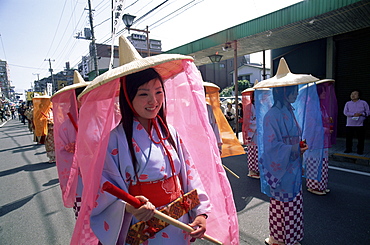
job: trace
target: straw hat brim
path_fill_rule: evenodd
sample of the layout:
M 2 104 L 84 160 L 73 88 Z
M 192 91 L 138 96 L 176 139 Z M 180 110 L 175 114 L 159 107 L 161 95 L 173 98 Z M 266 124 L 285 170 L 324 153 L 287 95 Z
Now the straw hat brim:
M 254 89 L 267 88 L 290 86 L 296 85 L 305 84 L 312 82 L 318 81 L 319 79 L 311 75 L 287 73 L 288 74 L 284 74 L 284 76 L 275 76 L 269 79 L 264 80 L 260 82 L 253 87 Z
M 214 93 L 219 92 L 220 88 L 220 87 L 213 83 L 203 81 L 203 85 L 206 89 L 206 93 L 210 94 Z
M 126 64 L 110 70 L 95 78 L 78 97 L 79 99 L 85 94 L 98 87 L 118 78 L 126 76 L 149 68 L 153 68 L 157 71 L 164 81 L 169 78 L 179 73 L 183 70 L 182 61 L 185 60 L 189 60 L 193 61 L 193 57 L 176 54 L 162 54 L 154 56 L 138 59 Z
M 89 82 L 81 82 L 83 83 L 79 83 L 66 86 L 59 90 L 51 96 L 51 99 L 57 95 L 62 93 L 65 92 L 79 88 L 86 87 L 91 83 Z
M 245 93 L 252 92 L 256 90 L 253 88 L 248 88 L 246 89 L 241 92 L 242 94 Z
M 46 95 L 43 95 L 39 96 L 36 94 L 34 95 L 37 95 L 32 98 L 35 99 L 48 99 L 49 98 L 50 100 L 50 96 Z
M 333 83 L 336 81 L 333 79 L 323 79 L 318 81 L 317 80 L 316 84 L 327 83 L 325 82 Z

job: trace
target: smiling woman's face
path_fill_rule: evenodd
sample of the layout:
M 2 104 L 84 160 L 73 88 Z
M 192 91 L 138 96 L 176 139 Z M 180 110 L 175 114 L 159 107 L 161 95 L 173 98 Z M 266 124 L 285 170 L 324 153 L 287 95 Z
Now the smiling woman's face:
M 137 114 L 138 114 L 137 118 L 141 124 L 147 123 L 148 120 L 156 117 L 163 104 L 164 98 L 164 93 L 163 88 L 161 83 L 158 79 L 154 79 L 139 87 L 137 92 L 132 102 L 133 107 Z

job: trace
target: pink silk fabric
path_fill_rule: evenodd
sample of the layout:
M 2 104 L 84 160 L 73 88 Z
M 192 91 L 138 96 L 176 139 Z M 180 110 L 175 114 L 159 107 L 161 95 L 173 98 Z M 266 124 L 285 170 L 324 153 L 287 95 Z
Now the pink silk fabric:
M 242 93 L 242 97 L 243 113 L 243 120 L 242 129 L 243 141 L 245 145 L 251 142 L 248 139 L 248 132 L 252 130 L 250 127 L 250 121 L 252 113 L 252 108 L 253 104 L 252 103 L 252 94 L 255 92 L 251 91 L 250 92 L 246 92 Z
M 181 72 L 165 81 L 167 108 L 167 121 L 174 126 L 183 140 L 191 155 L 197 168 L 206 192 L 209 196 L 212 206 L 212 210 L 207 221 L 207 233 L 226 244 L 239 245 L 239 237 L 238 220 L 231 187 L 221 163 L 216 140 L 208 119 L 201 75 L 192 61 L 182 60 L 183 68 Z M 77 141 L 76 158 L 80 168 L 84 187 L 82 197 L 82 205 L 70 244 L 97 244 L 98 242 L 90 227 L 90 214 L 98 194 L 101 190 L 100 182 L 110 131 L 118 125 L 121 118 L 118 105 L 118 97 L 120 85 L 119 79 L 115 79 L 85 94 L 81 99 L 82 105 L 80 109 L 79 126 Z
M 52 98 L 53 103 L 54 125 L 54 139 L 56 159 L 56 163 L 59 179 L 60 186 L 62 191 L 62 197 L 64 204 L 64 206 L 69 208 L 73 207 L 76 195 L 76 191 L 78 179 L 78 170 L 77 163 L 73 162 L 74 156 L 74 146 L 76 139 L 77 132 L 68 115 L 70 113 L 75 122 L 78 123 L 78 114 L 77 101 L 74 88 L 72 89 L 57 95 Z

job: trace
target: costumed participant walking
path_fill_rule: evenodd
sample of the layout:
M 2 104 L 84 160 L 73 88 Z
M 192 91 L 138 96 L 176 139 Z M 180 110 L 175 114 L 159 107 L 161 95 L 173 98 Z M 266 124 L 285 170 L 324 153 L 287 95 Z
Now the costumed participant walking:
M 237 217 L 230 186 L 219 159 L 215 157 L 218 148 L 210 125 L 207 120 L 207 113 L 200 74 L 193 62 L 191 57 L 179 55 L 159 55 L 142 59 L 130 42 L 125 37 L 120 37 L 120 66 L 110 70 L 96 78 L 79 96 L 81 103 L 78 134 L 76 144 L 76 159 L 80 169 L 84 187 L 82 197 L 81 208 L 73 235 L 71 244 L 113 244 L 188 244 L 191 238 L 202 238 L 207 227 L 207 234 L 227 244 L 239 244 L 238 235 Z M 195 228 L 191 233 L 185 232 L 174 226 L 168 226 L 163 229 L 158 229 L 157 221 L 153 218 L 154 208 L 164 207 L 180 197 L 179 209 L 186 214 L 179 217 L 169 209 L 171 215 Z M 139 208 L 134 208 L 124 201 L 102 190 L 102 186 L 107 180 L 117 187 L 139 198 L 144 205 Z M 196 188 L 199 196 L 199 206 L 189 207 L 180 201 L 187 198 L 182 195 Z M 204 125 L 198 128 L 193 125 Z M 203 175 L 207 177 L 203 183 Z
M 49 163 L 54 163 L 55 161 L 55 155 L 54 136 L 54 127 L 53 112 L 51 107 L 49 111 L 46 115 L 47 117 L 47 134 L 45 138 L 45 148 L 47 155 L 49 159 Z
M 55 93 L 51 98 L 53 103 L 54 121 L 54 131 L 56 162 L 58 173 L 60 186 L 62 193 L 62 197 L 65 207 L 69 208 L 73 208 L 75 215 L 76 220 L 80 209 L 82 192 L 83 187 L 79 169 L 76 161 L 74 161 L 75 146 L 78 127 L 78 118 L 79 102 L 77 101 L 77 97 L 85 88 L 90 82 L 85 82 L 78 71 L 74 71 L 74 77 L 73 84 L 65 87 Z
M 206 98 L 206 103 L 209 121 L 210 124 L 212 128 L 217 141 L 217 143 L 220 153 L 221 156 L 222 152 L 222 144 L 223 146 L 222 140 L 220 134 L 220 132 L 213 110 L 210 100 L 214 99 L 216 100 L 219 98 L 212 96 L 210 96 L 210 94 L 217 93 L 220 89 L 218 86 L 212 83 L 208 82 L 203 82 Z
M 244 148 L 243 148 L 226 118 L 221 108 L 220 104 L 219 91 L 219 87 L 213 83 L 205 82 L 202 83 L 206 85 L 206 101 L 211 105 L 214 116 L 216 120 L 216 123 L 220 133 L 220 142 L 217 138 L 217 140 L 219 146 L 222 142 L 221 158 L 245 154 Z
M 248 160 L 248 171 L 249 169 L 248 175 L 249 177 L 259 179 L 260 177 L 259 173 L 258 160 L 257 130 L 256 117 L 254 101 L 254 90 L 252 87 L 242 91 L 243 115 L 244 113 L 242 128 L 243 141 L 247 148 Z
M 316 82 L 317 92 L 319 97 L 320 103 L 320 109 L 322 117 L 324 140 L 322 163 L 321 169 L 316 170 L 314 169 L 306 169 L 306 172 L 309 173 L 317 171 L 321 171 L 321 179 L 319 180 L 309 178 L 309 176 L 306 177 L 306 182 L 307 190 L 312 193 L 319 195 L 324 195 L 331 190 L 327 188 L 328 184 L 329 149 L 336 141 L 337 117 L 337 101 L 334 88 L 334 80 L 330 79 L 324 79 Z M 317 159 L 306 159 L 306 161 L 311 162 L 315 162 Z M 307 168 L 313 165 L 311 164 L 307 164 Z
M 32 100 L 34 108 L 33 111 L 33 123 L 35 127 L 34 136 L 35 134 L 36 142 L 39 144 L 44 144 L 47 133 L 47 115 L 50 110 L 52 106 L 50 99 L 50 96 L 46 95 L 41 95 L 43 96 L 34 96 Z
M 302 187 L 302 154 L 308 149 L 311 139 L 307 137 L 307 145 L 302 140 L 302 136 L 306 137 L 309 133 L 303 123 L 306 120 L 305 109 L 310 104 L 317 106 L 318 113 L 317 118 L 320 123 L 320 127 L 322 130 L 321 120 L 321 116 L 319 112 L 319 104 L 315 84 L 305 89 L 303 94 L 298 94 L 298 85 L 317 81 L 318 79 L 310 75 L 292 74 L 287 65 L 283 57 L 280 61 L 277 73 L 274 77 L 263 81 L 254 86 L 255 90 L 255 98 L 257 118 L 263 119 L 263 123 L 257 123 L 260 170 L 261 191 L 270 197 L 269 216 L 269 221 L 270 235 L 265 241 L 266 244 L 284 244 L 289 245 L 298 244 L 303 238 L 303 210 Z M 268 103 L 260 104 L 261 96 L 267 96 L 266 91 L 261 91 L 260 88 L 273 88 L 270 95 L 274 105 L 265 113 L 265 106 L 270 104 Z M 295 113 L 299 110 L 299 114 Z M 307 132 L 302 133 L 302 130 Z M 294 106 L 291 105 L 295 102 Z
M 28 128 L 31 133 L 35 132 L 34 131 L 33 118 L 33 106 L 34 105 L 30 104 L 27 109 L 25 113 L 26 118 L 28 122 Z

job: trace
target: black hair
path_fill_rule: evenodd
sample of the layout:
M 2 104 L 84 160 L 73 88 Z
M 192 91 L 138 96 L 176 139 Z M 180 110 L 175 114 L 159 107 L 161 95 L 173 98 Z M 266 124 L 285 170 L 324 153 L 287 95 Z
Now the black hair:
M 78 95 L 82 93 L 82 91 L 87 87 L 85 86 L 81 87 L 75 89 L 76 99 L 78 96 Z
M 361 91 L 357 89 L 353 89 L 351 90 L 351 94 L 354 92 L 358 92 L 359 98 L 361 97 Z
M 272 106 L 276 106 L 279 101 L 282 106 L 286 103 L 284 103 L 287 97 L 291 94 L 297 89 L 298 85 L 292 85 L 294 86 L 277 87 L 273 88 L 273 93 L 274 105 Z
M 139 87 L 145 84 L 154 79 L 158 79 L 162 86 L 165 95 L 164 87 L 162 78 L 154 68 L 148 68 L 148 69 L 131 74 L 126 76 L 126 82 L 121 84 L 119 100 L 122 118 L 121 123 L 125 132 L 127 141 L 131 155 L 134 167 L 135 173 L 137 169 L 137 159 L 136 159 L 132 142 L 133 132 L 133 123 L 134 113 L 131 108 L 132 104 L 132 102 L 136 95 Z M 165 106 L 165 100 L 157 115 L 162 118 L 163 124 L 162 124 L 160 119 L 159 122 L 163 133 L 170 132 L 165 129 L 168 127 L 166 119 Z M 168 140 L 173 147 L 177 150 L 173 139 L 170 133 L 168 135 L 164 135 L 164 138 L 168 136 Z M 126 98 L 123 86 L 126 86 L 126 93 L 129 98 Z M 130 100 L 131 105 L 128 103 Z

